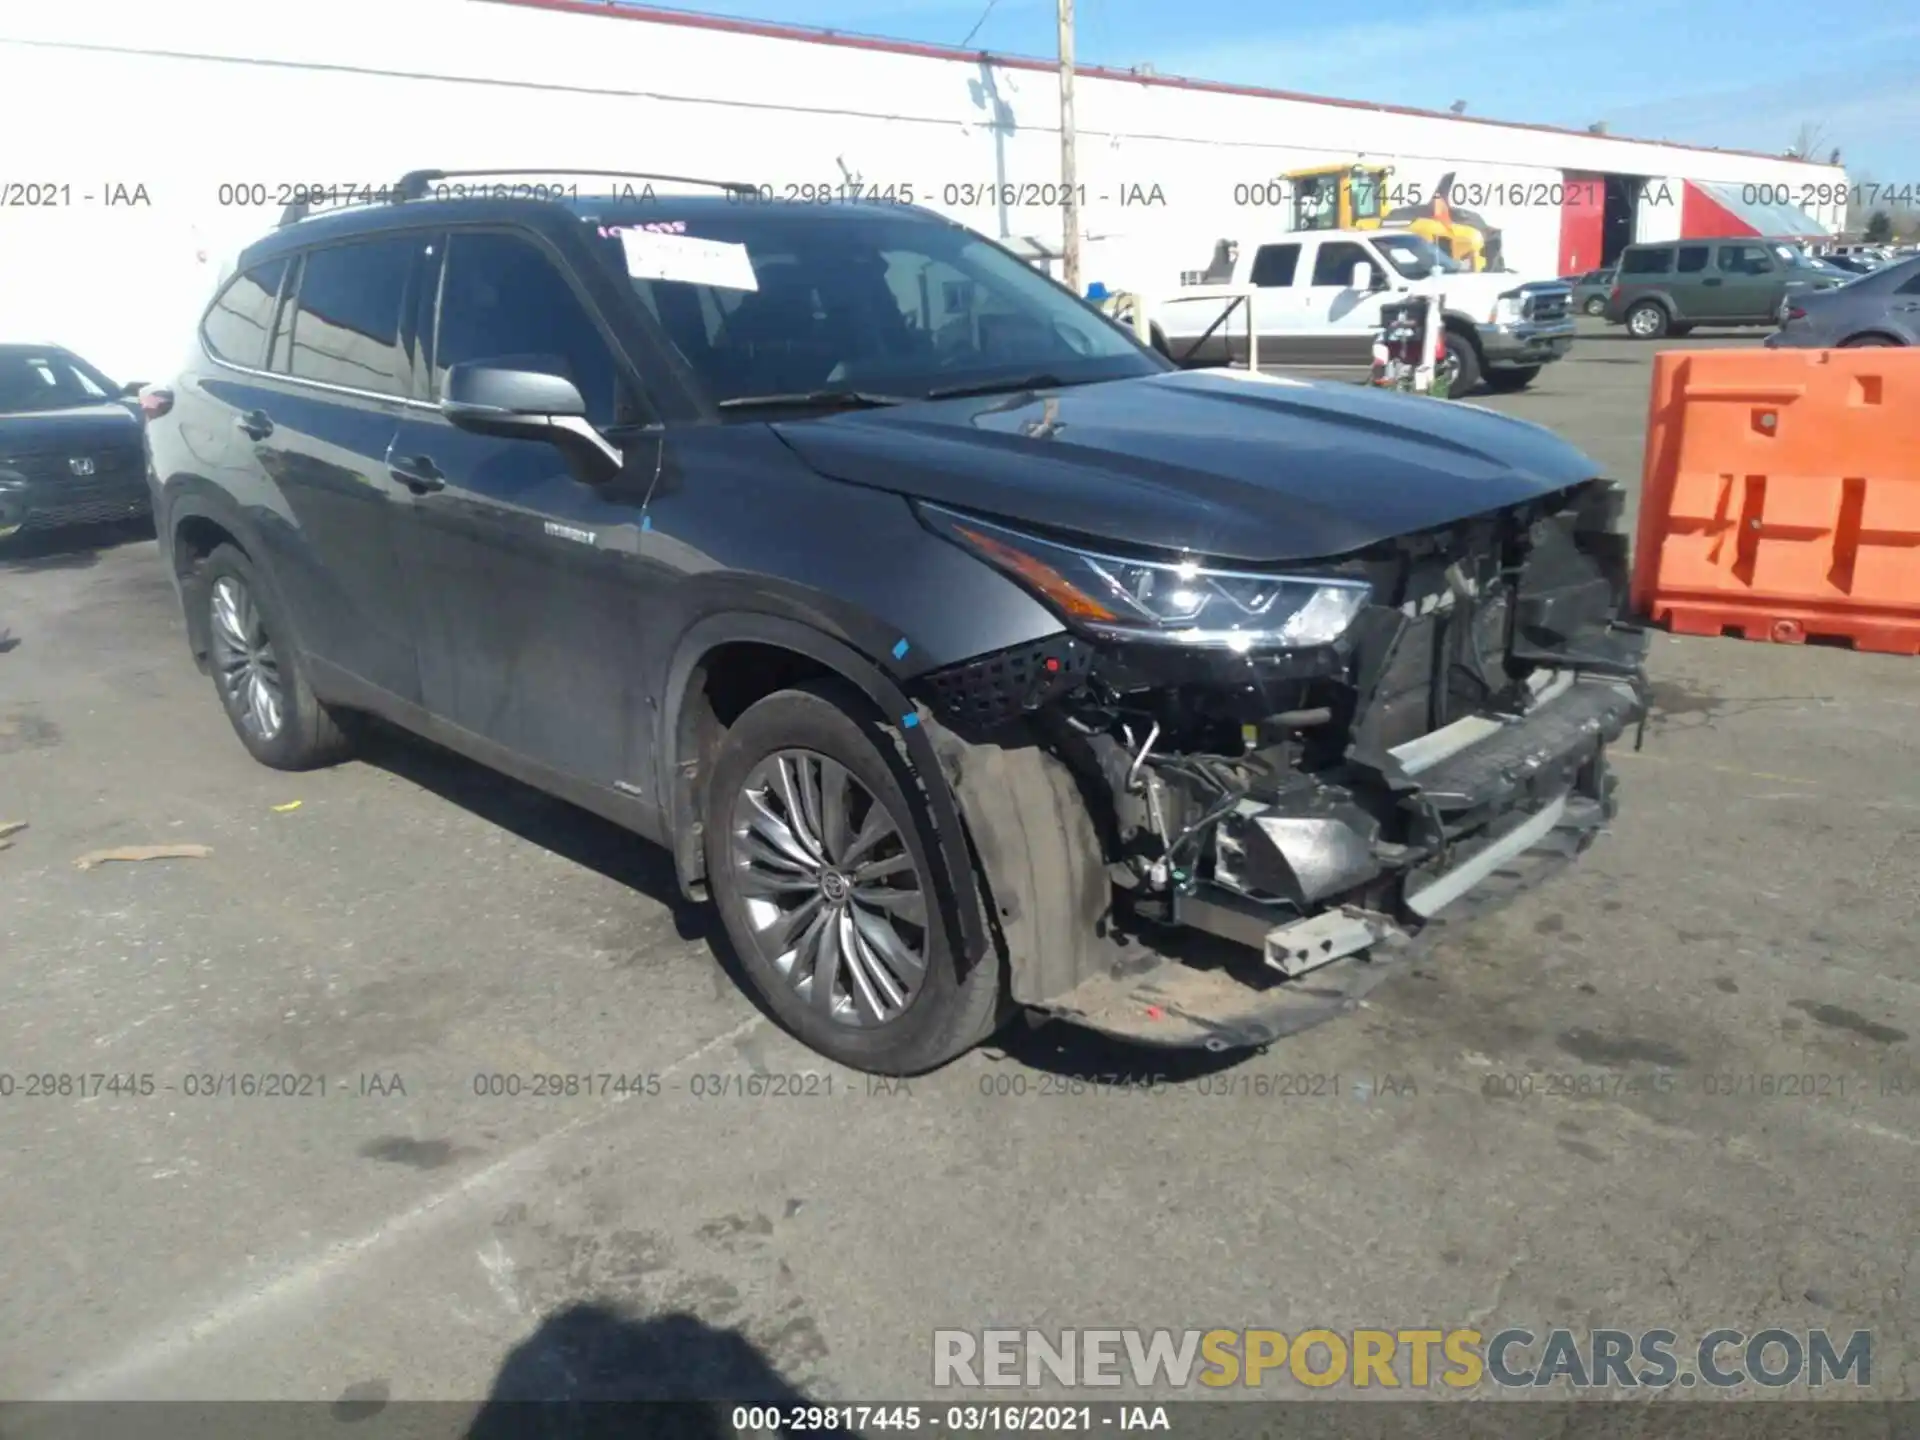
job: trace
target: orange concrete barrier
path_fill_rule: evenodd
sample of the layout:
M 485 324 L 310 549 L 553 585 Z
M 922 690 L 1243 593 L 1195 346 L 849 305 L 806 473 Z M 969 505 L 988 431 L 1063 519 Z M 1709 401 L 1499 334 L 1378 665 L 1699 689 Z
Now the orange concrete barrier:
M 1822 351 L 1739 349 L 1673 350 L 1655 356 L 1632 585 L 1633 609 L 1683 635 L 1730 635 L 1788 643 L 1827 639 L 1874 651 L 1920 655 L 1920 348 L 1872 348 Z

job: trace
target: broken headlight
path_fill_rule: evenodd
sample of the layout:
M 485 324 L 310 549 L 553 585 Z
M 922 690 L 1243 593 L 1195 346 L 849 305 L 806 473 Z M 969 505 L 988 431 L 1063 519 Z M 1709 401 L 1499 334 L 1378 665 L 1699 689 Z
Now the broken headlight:
M 1102 555 L 1045 540 L 925 503 L 918 508 L 928 523 L 1037 593 L 1068 622 L 1094 635 L 1246 652 L 1258 647 L 1300 648 L 1328 644 L 1341 637 L 1370 597 L 1366 582 L 1325 577 L 1269 575 L 1217 568 L 1194 561 L 1148 561 Z

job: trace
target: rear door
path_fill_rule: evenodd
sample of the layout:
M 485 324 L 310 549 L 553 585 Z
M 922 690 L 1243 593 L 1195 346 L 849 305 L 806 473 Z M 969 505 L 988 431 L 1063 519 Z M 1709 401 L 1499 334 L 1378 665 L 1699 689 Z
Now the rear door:
M 1724 314 L 1723 279 L 1712 267 L 1714 247 L 1709 244 L 1682 244 L 1675 247 L 1669 293 L 1676 305 L 1676 319 L 1684 323 L 1714 318 Z
M 1304 289 L 1299 281 L 1303 244 L 1293 241 L 1259 246 L 1249 273 L 1249 283 L 1253 288 L 1251 324 L 1259 338 L 1259 357 L 1261 365 L 1285 363 L 1302 330 Z M 1246 325 L 1235 327 L 1231 320 L 1226 328 L 1237 330 L 1228 338 L 1228 353 L 1233 361 L 1244 364 L 1247 358 Z
M 456 230 L 442 240 L 436 292 L 419 323 L 427 351 L 420 398 L 437 403 L 450 366 L 464 362 L 493 362 L 568 376 L 587 401 L 588 419 L 627 454 L 624 474 L 608 485 L 591 486 L 574 477 L 560 451 L 544 441 L 483 436 L 456 429 L 433 408 L 410 412 L 394 445 L 393 467 L 414 480 L 409 567 L 422 600 L 420 667 L 423 703 L 434 716 L 515 759 L 532 761 L 549 773 L 612 788 L 646 764 L 639 674 L 631 659 L 649 608 L 638 542 L 644 499 L 660 459 L 660 431 L 645 426 L 637 393 L 586 298 L 559 255 L 529 231 L 481 228 Z
M 388 453 L 405 411 L 411 376 L 402 333 L 420 240 L 406 234 L 388 234 L 319 246 L 300 255 L 284 284 L 264 367 L 231 394 L 236 432 L 265 488 L 239 496 L 256 518 L 269 561 L 305 652 L 322 669 L 323 688 L 342 677 L 400 700 L 417 699 L 413 608 L 396 555 L 397 524 L 411 498 L 388 472 Z

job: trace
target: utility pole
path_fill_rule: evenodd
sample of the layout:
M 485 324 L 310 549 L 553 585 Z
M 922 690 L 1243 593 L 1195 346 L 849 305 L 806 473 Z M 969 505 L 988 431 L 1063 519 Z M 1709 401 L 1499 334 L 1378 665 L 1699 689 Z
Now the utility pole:
M 1058 0 L 1059 80 L 1062 154 L 1061 159 L 1063 226 L 1063 264 L 1065 285 L 1077 294 L 1082 293 L 1081 270 L 1081 243 L 1073 97 L 1074 54 L 1073 41 L 1074 33 L 1073 0 Z

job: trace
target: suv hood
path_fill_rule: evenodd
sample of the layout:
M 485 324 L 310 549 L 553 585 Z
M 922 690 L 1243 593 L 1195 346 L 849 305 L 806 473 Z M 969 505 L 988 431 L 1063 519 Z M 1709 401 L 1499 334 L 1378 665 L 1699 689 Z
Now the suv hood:
M 773 429 L 811 468 L 828 477 L 1126 547 L 1266 563 L 1333 558 L 1391 538 L 1526 501 L 1598 476 L 1600 465 L 1543 427 L 1458 402 L 1392 394 L 1350 384 L 1253 379 L 1224 372 L 1174 372 L 1048 391 L 919 403 L 776 424 Z
M 125 403 L 109 400 L 93 404 L 57 410 L 0 413 L 0 457 L 35 453 L 65 446 L 104 445 L 138 449 L 142 443 L 142 425 L 139 416 Z

